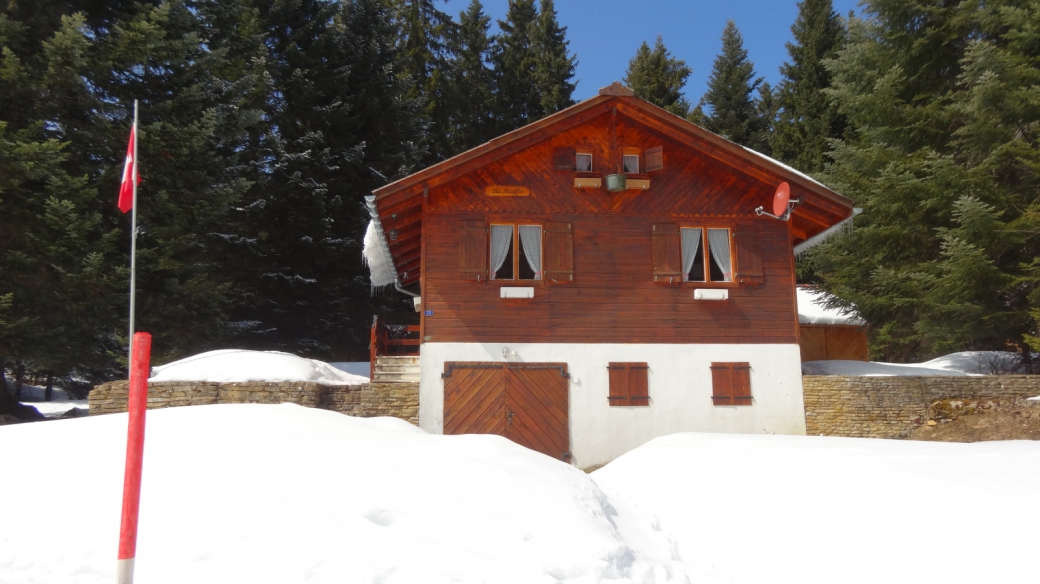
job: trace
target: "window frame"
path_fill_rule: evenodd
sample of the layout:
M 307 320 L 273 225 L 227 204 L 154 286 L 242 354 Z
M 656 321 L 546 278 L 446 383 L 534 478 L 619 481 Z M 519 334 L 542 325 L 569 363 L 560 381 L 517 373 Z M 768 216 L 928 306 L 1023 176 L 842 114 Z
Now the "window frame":
M 704 288 L 723 288 L 740 287 L 736 277 L 736 251 L 734 245 L 734 230 L 733 226 L 704 223 L 700 224 L 679 223 L 680 258 L 682 257 L 681 236 L 683 229 L 701 229 L 701 249 L 704 254 L 704 260 L 705 280 L 701 281 L 687 280 L 688 273 L 683 273 L 681 284 L 686 285 L 692 285 Z M 727 229 L 730 254 L 730 281 L 710 281 L 710 276 L 708 238 L 708 229 Z
M 642 169 L 642 154 L 641 150 L 634 148 L 625 148 L 622 150 L 621 163 L 621 168 L 622 174 L 629 175 L 638 175 L 643 174 Z M 629 157 L 635 158 L 636 170 L 632 171 L 625 170 L 625 159 Z
M 508 218 L 489 218 L 487 220 L 487 271 L 488 275 L 487 282 L 492 285 L 518 286 L 516 285 L 531 286 L 545 285 L 545 225 L 546 221 L 540 218 L 532 218 L 518 219 L 514 217 Z M 495 277 L 490 265 L 491 259 L 491 248 L 492 242 L 491 233 L 493 225 L 507 225 L 513 228 L 513 269 L 514 279 L 501 279 Z M 537 226 L 540 230 L 540 264 L 542 268 L 539 279 L 518 279 L 520 259 L 519 247 L 520 245 L 519 226 Z
M 593 173 L 595 168 L 595 157 L 591 148 L 585 148 L 579 147 L 575 149 L 575 155 L 574 172 L 579 173 Z M 582 170 L 578 168 L 578 156 L 589 156 L 589 166 L 588 170 Z

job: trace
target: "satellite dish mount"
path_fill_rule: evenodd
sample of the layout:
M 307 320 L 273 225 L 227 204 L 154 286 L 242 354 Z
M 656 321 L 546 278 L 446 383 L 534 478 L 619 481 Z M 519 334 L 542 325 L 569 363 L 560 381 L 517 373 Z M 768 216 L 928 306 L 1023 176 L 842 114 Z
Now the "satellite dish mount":
M 765 211 L 763 206 L 759 206 L 755 210 L 756 215 L 760 216 L 764 215 L 776 219 L 783 221 L 788 221 L 795 207 L 800 203 L 800 199 L 791 199 L 790 194 L 790 185 L 786 182 L 782 182 L 777 188 L 773 198 L 772 213 Z

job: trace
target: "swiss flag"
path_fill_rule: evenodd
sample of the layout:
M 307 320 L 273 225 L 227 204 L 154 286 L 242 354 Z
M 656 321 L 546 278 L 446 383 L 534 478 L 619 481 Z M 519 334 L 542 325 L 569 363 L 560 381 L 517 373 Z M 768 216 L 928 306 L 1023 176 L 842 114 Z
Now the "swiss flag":
M 129 212 L 133 206 L 133 181 L 136 175 L 137 183 L 140 184 L 141 179 L 137 170 L 136 160 L 134 159 L 136 132 L 136 124 L 131 129 L 131 130 L 119 194 L 118 205 L 119 209 L 124 213 Z

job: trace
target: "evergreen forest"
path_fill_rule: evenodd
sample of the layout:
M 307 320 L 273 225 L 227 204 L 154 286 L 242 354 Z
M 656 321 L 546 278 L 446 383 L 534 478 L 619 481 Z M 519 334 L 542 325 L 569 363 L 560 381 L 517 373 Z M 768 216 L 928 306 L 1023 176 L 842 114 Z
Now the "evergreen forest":
M 140 101 L 137 329 L 153 332 L 153 362 L 160 363 L 218 347 L 276 350 L 333 361 L 366 360 L 373 314 L 398 323 L 415 317 L 409 300 L 394 291 L 372 293 L 360 251 L 368 216 L 362 198 L 380 186 L 574 104 L 576 60 L 552 0 L 510 0 L 506 18 L 493 27 L 479 0 L 460 6 L 424 0 L 0 0 L 0 368 L 12 377 L 89 384 L 126 375 L 130 219 L 115 208 L 135 99 Z M 830 0 L 801 0 L 778 85 L 772 87 L 755 71 L 735 22 L 724 27 L 706 93 L 693 100 L 683 90 L 692 70 L 658 38 L 639 46 L 622 79 L 640 98 L 813 176 L 864 209 L 850 230 L 799 257 L 799 279 L 833 293 L 842 305 L 855 305 L 870 324 L 872 359 L 910 362 L 958 350 L 1011 350 L 1027 361 L 1040 344 L 1040 0 L 864 0 L 859 15 L 837 15 Z

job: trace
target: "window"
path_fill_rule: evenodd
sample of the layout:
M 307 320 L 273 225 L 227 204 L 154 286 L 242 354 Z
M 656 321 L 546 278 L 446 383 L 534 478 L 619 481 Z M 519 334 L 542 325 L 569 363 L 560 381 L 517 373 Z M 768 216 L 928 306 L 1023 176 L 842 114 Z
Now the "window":
M 713 362 L 711 366 L 713 391 L 712 398 L 713 404 L 717 406 L 732 405 L 752 405 L 752 397 L 750 383 L 750 365 L 746 362 Z
M 648 363 L 618 363 L 612 362 L 608 364 L 609 392 L 608 398 L 610 406 L 649 406 L 648 383 Z
M 485 221 L 465 221 L 458 224 L 459 258 L 459 279 L 486 283 L 489 279 L 510 280 L 542 280 L 555 284 L 574 283 L 573 224 L 563 222 L 546 222 L 544 226 L 536 224 L 497 224 L 489 226 Z
M 639 173 L 639 154 L 629 154 L 627 153 L 623 155 L 623 173 Z
M 537 225 L 491 224 L 490 268 L 491 280 L 542 280 L 542 226 Z
M 701 228 L 683 227 L 681 231 L 681 247 L 683 267 L 683 281 L 698 282 L 732 282 L 733 276 L 730 230 L 725 228 Z
M 593 157 L 591 152 L 578 151 L 575 156 L 575 171 L 580 172 L 592 172 L 593 166 Z

